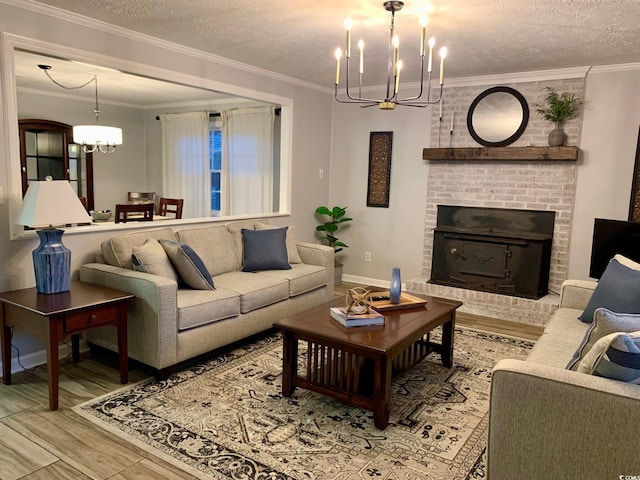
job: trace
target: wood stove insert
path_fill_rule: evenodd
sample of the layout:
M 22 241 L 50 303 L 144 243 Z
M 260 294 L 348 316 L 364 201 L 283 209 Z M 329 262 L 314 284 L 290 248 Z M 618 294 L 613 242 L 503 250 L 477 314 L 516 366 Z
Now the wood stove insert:
M 534 299 L 547 295 L 555 212 L 545 211 L 460 206 L 438 205 L 437 220 L 434 236 L 432 260 L 431 283 Z

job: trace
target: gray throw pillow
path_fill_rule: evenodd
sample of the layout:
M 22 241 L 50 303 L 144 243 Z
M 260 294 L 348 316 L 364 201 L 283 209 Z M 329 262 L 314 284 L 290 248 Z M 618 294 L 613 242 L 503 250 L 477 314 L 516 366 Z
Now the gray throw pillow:
M 134 270 L 169 278 L 178 282 L 178 276 L 164 249 L 156 239 L 150 238 L 143 245 L 133 247 L 132 252 L 132 262 Z
M 191 247 L 183 243 L 169 240 L 161 240 L 160 242 L 171 262 L 177 271 L 180 278 L 186 285 L 194 289 L 205 290 L 214 290 L 214 285 L 212 279 L 202 260 Z
M 287 227 L 264 230 L 256 230 L 242 229 L 243 245 L 243 259 L 242 272 L 249 272 L 267 270 L 286 270 L 292 268 L 288 261 L 288 255 L 286 245 L 286 235 Z
M 636 384 L 640 384 L 640 331 L 630 333 L 618 332 L 606 336 L 597 341 L 577 367 L 578 372 L 599 376 Z
M 640 315 L 628 314 L 618 314 L 604 308 L 597 308 L 594 314 L 594 319 L 592 325 L 586 333 L 584 338 L 567 367 L 567 368 L 575 371 L 581 361 L 588 353 L 596 342 L 602 338 L 612 333 L 621 332 L 634 332 L 640 330 Z
M 603 307 L 615 312 L 635 314 L 640 313 L 640 271 L 629 267 L 621 262 L 617 258 L 613 258 L 608 264 L 593 293 L 586 307 L 583 312 L 578 318 L 582 321 L 588 323 L 592 322 L 594 313 L 597 308 Z

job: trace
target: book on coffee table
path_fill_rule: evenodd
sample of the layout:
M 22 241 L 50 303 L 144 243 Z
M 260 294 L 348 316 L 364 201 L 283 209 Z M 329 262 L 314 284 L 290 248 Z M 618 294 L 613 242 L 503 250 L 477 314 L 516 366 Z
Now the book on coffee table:
M 346 313 L 343 308 L 331 307 L 330 312 L 331 317 L 346 327 L 366 326 L 377 325 L 384 325 L 385 321 L 385 317 L 379 313 L 375 312 L 364 314 L 358 314 Z

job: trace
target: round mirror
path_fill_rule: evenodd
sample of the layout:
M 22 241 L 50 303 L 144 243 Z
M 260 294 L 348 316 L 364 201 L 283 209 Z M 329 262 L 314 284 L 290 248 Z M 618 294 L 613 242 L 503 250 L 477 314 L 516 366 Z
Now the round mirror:
M 527 126 L 529 115 L 529 109 L 525 98 L 517 90 L 504 86 L 499 86 L 485 90 L 475 98 L 469 109 L 467 117 L 467 127 L 474 140 L 484 146 L 495 147 L 500 147 L 509 145 L 516 141 L 522 134 Z

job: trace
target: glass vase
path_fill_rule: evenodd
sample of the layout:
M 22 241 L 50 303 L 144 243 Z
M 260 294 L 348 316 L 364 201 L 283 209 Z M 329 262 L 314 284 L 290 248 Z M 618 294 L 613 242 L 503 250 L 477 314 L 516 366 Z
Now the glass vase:
M 392 272 L 389 291 L 389 300 L 391 304 L 398 304 L 400 300 L 401 292 L 401 275 L 399 267 L 393 267 Z

